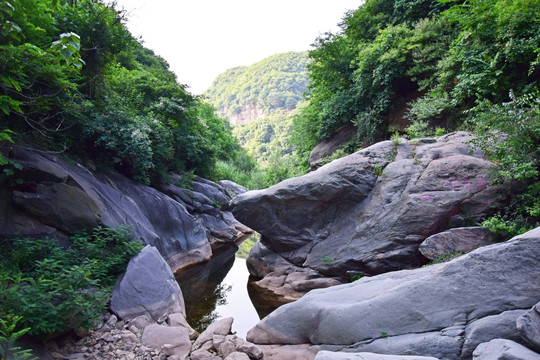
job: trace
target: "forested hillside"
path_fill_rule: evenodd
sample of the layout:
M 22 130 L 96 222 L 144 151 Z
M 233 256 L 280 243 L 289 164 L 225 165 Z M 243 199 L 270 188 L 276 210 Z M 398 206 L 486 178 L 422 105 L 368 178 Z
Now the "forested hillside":
M 226 117 L 235 125 L 248 122 L 278 110 L 290 110 L 295 109 L 298 102 L 303 98 L 303 94 L 307 88 L 306 66 L 308 61 L 306 52 L 289 52 L 271 56 L 250 66 L 237 67 L 228 70 L 217 77 L 211 86 L 204 94 L 210 103 L 218 109 L 219 114 Z
M 190 171 L 211 177 L 216 159 L 233 159 L 240 150 L 226 121 L 216 116 L 212 107 L 191 94 L 177 82 L 166 61 L 141 45 L 126 29 L 124 13 L 100 1 L 14 0 L 0 2 L 0 19 L 3 25 L 0 31 L 0 61 L 2 68 L 0 78 L 1 140 L 23 142 L 51 151 L 64 152 L 84 160 L 91 160 L 99 167 L 116 169 L 141 182 L 148 183 L 160 181 L 169 171 L 184 172 Z M 1 157 L 2 165 L 7 165 L 3 175 L 10 175 L 16 165 Z
M 353 123 L 358 131 L 345 147 L 349 152 L 379 140 L 403 136 L 418 137 L 430 135 L 460 128 L 476 132 L 480 137 L 477 142 L 498 165 L 493 181 L 506 183 L 512 201 L 501 203 L 499 216 L 491 220 L 492 227 L 502 231 L 521 232 L 538 222 L 540 214 L 540 147 L 539 95 L 540 65 L 540 0 L 479 0 L 457 1 L 415 0 L 368 0 L 360 8 L 347 14 L 340 25 L 341 31 L 335 34 L 326 34 L 318 38 L 309 54 L 308 72 L 310 83 L 307 105 L 295 119 L 292 139 L 296 149 L 304 160 L 317 143 L 330 137 L 346 124 Z

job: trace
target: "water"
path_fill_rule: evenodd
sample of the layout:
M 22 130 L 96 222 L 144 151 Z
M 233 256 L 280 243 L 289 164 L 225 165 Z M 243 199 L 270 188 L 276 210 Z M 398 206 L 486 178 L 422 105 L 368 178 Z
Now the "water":
M 237 248 L 230 248 L 214 256 L 211 261 L 187 269 L 176 277 L 182 290 L 186 306 L 187 318 L 188 323 L 199 332 L 203 331 L 211 322 L 227 317 L 234 317 L 233 330 L 241 337 L 245 338 L 247 331 L 253 327 L 260 319 L 258 314 L 249 297 L 247 287 L 249 275 L 245 260 L 233 257 Z

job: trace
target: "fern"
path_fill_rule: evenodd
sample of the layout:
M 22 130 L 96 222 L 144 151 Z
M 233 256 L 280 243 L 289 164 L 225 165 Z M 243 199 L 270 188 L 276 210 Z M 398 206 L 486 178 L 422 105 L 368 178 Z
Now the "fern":
M 15 346 L 16 341 L 30 330 L 30 328 L 25 328 L 19 331 L 15 331 L 17 324 L 22 318 L 22 316 L 16 316 L 9 314 L 5 320 L 0 318 L 0 360 L 15 360 L 38 359 L 32 355 L 31 350 L 23 350 L 19 347 Z

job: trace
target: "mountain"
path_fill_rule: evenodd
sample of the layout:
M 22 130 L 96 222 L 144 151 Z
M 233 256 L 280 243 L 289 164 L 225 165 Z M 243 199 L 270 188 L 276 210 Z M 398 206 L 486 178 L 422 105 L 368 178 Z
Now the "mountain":
M 225 117 L 234 125 L 243 124 L 277 111 L 289 111 L 295 109 L 298 102 L 302 99 L 308 83 L 307 72 L 307 52 L 288 52 L 271 56 L 250 66 L 235 67 L 226 71 L 218 76 L 208 90 L 204 94 L 209 102 L 217 108 L 219 114 Z

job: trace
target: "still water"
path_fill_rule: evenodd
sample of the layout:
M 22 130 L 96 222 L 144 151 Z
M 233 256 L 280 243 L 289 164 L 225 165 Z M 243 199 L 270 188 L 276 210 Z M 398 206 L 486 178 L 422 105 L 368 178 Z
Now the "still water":
M 188 323 L 199 332 L 203 330 L 212 322 L 227 317 L 234 317 L 233 329 L 240 337 L 245 338 L 247 331 L 253 327 L 259 320 L 259 316 L 249 297 L 247 287 L 249 275 L 246 265 L 246 260 L 234 257 L 235 249 L 228 249 L 219 254 L 215 255 L 213 259 L 207 263 L 192 267 L 179 274 L 177 278 L 183 293 L 186 306 L 187 318 Z

